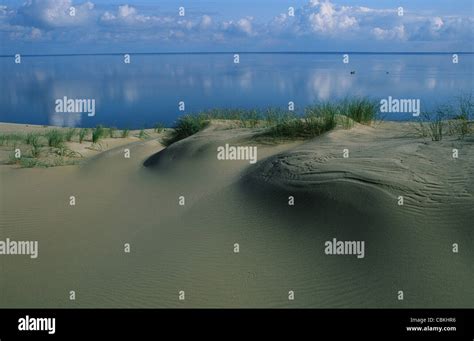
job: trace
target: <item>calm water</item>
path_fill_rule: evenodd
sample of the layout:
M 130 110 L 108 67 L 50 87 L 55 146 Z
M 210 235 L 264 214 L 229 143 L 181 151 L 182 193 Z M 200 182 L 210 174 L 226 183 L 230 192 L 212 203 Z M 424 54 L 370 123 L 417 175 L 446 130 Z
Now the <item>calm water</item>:
M 0 58 L 2 90 L 0 94 L 0 120 L 6 122 L 69 126 L 91 127 L 100 124 L 122 128 L 139 128 L 150 127 L 160 121 L 170 126 L 178 116 L 184 114 L 178 110 L 178 101 L 185 101 L 185 114 L 211 108 L 249 108 L 286 107 L 289 101 L 293 101 L 298 109 L 315 102 L 353 96 L 368 96 L 377 100 L 391 96 L 395 98 L 420 98 L 422 109 L 430 109 L 439 104 L 443 104 L 463 93 L 472 93 L 474 86 L 473 75 L 474 55 L 460 55 L 459 64 L 452 64 L 450 55 L 351 55 L 349 64 L 342 64 L 342 54 L 241 54 L 239 64 L 233 64 L 233 54 L 213 54 L 200 55 L 183 55 L 132 55 L 132 64 L 124 64 L 122 55 L 23 57 L 22 64 L 14 64 L 12 56 Z M 83 113 L 55 113 L 55 100 L 65 96 L 69 98 L 96 99 L 96 115 L 92 118 Z M 394 120 L 409 119 L 411 114 L 392 114 L 385 118 Z

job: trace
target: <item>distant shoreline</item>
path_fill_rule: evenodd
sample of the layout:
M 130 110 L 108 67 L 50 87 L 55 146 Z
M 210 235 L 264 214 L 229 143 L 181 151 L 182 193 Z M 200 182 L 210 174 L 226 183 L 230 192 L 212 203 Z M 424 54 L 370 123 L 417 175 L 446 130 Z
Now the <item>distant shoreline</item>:
M 128 54 L 133 55 L 218 55 L 241 54 L 270 55 L 337 55 L 342 54 L 365 55 L 449 55 L 453 54 L 472 55 L 474 54 L 474 52 L 464 51 L 459 51 L 443 52 L 437 51 L 421 52 L 423 51 L 407 52 L 399 51 L 391 52 L 385 51 L 377 52 L 361 51 L 363 52 L 347 51 L 220 51 L 214 52 L 208 51 L 186 52 L 171 51 L 169 52 L 137 52 L 123 51 L 125 52 L 101 53 L 81 53 L 59 54 L 26 54 L 19 53 L 24 57 L 58 57 L 81 56 L 112 56 Z M 12 54 L 1 54 L 0 57 L 5 58 L 14 57 L 17 52 Z

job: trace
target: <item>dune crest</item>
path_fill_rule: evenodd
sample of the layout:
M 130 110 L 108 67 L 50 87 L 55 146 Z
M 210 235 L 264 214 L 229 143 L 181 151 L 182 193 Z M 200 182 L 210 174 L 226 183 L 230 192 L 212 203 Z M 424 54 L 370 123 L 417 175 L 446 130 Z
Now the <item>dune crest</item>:
M 452 206 L 465 207 L 464 214 L 457 214 L 458 219 L 474 218 L 474 214 L 467 208 L 474 205 L 473 194 L 472 169 L 474 169 L 474 149 L 470 141 L 452 140 L 437 142 L 427 142 L 411 134 L 409 124 L 385 122 L 379 127 L 358 126 L 350 130 L 337 130 L 321 136 L 293 149 L 265 160 L 246 174 L 246 180 L 256 185 L 265 185 L 284 191 L 300 191 L 320 194 L 327 191 L 326 195 L 336 200 L 347 201 L 349 196 L 343 191 L 336 195 L 328 184 L 349 185 L 356 185 L 361 193 L 380 192 L 375 196 L 396 202 L 400 195 L 404 197 L 403 205 L 407 206 L 406 213 L 426 214 L 426 210 L 433 211 L 436 217 L 446 217 L 452 222 Z M 351 198 L 357 206 L 370 210 L 373 203 L 362 200 L 356 196 Z M 461 156 L 457 160 L 452 157 L 452 148 L 457 148 Z

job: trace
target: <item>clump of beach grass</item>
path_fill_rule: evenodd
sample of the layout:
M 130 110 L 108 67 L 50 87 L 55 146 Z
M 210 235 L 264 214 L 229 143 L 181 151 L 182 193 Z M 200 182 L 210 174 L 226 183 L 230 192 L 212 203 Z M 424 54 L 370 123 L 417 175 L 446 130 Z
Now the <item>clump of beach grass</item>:
M 116 129 L 115 127 L 109 127 L 108 130 L 108 135 L 110 138 L 114 138 L 115 137 L 115 133 Z
M 377 115 L 378 109 L 378 103 L 367 98 L 354 98 L 350 99 L 342 100 L 341 105 L 342 114 L 343 114 L 350 118 L 354 121 L 363 124 L 369 124 L 374 121 Z
M 157 122 L 153 127 L 155 133 L 159 133 L 163 132 L 163 131 L 165 127 L 163 123 L 161 122 Z
M 33 157 L 39 157 L 40 155 L 42 144 L 41 144 L 39 135 L 35 135 L 31 138 L 30 143 L 31 147 L 32 145 L 31 152 Z
M 146 133 L 144 129 L 141 129 L 139 132 L 138 138 L 139 137 L 141 139 L 145 139 L 149 137 L 149 134 L 147 132 Z
M 129 136 L 130 130 L 128 129 L 123 129 L 122 132 L 121 137 L 123 138 L 127 138 Z
M 276 108 L 269 108 L 261 112 L 258 113 L 258 114 L 263 124 L 263 127 L 267 127 L 266 128 L 275 126 L 279 124 L 283 124 L 289 120 L 293 119 L 295 117 L 295 113 L 294 112 L 286 111 Z
M 246 110 L 232 109 L 224 115 L 230 117 L 226 119 L 233 119 L 239 122 L 239 125 L 244 128 L 255 128 L 260 124 L 261 120 L 261 114 L 257 109 Z
M 52 160 L 45 161 L 32 157 L 27 157 L 23 156 L 19 158 L 10 157 L 10 164 L 16 164 L 23 168 L 28 168 L 41 167 L 45 168 L 52 167 L 77 164 L 79 162 L 76 160 L 67 160 L 62 157 L 58 157 Z
M 39 164 L 39 160 L 35 158 L 24 157 L 20 157 L 18 164 L 19 163 L 21 167 L 26 168 L 30 168 L 37 167 Z
M 468 134 L 472 133 L 471 123 L 470 119 L 473 114 L 474 106 L 474 102 L 471 95 L 463 95 L 458 97 L 456 103 L 439 106 L 432 111 L 423 112 L 420 116 L 415 129 L 419 136 L 425 138 L 431 138 L 432 141 L 441 141 L 444 137 L 448 135 L 450 136 L 457 135 L 459 139 L 463 139 Z
M 98 143 L 100 139 L 104 137 L 106 133 L 105 129 L 100 125 L 98 125 L 92 132 L 92 141 L 94 144 Z
M 344 129 L 350 129 L 354 126 L 355 122 L 350 117 L 343 115 L 339 114 L 335 117 L 336 121 L 336 125 L 338 125 L 342 127 Z
M 8 163 L 10 164 L 14 164 L 18 165 L 23 168 L 32 168 L 38 166 L 40 162 L 37 158 L 24 156 L 16 157 L 15 152 L 16 151 L 14 151 L 9 154 L 9 159 Z
M 47 138 L 48 144 L 49 147 L 53 147 L 57 148 L 61 147 L 64 141 L 64 136 L 62 132 L 61 132 L 57 129 L 53 129 L 46 132 L 45 137 Z
M 447 115 L 446 111 L 449 108 L 445 107 L 438 107 L 432 112 L 425 112 L 421 113 L 420 118 L 418 122 L 418 126 L 415 128 L 419 135 L 424 138 L 429 137 L 433 141 L 441 141 L 446 133 L 448 133 L 446 129 L 448 126 L 448 122 L 446 119 Z
M 437 108 L 433 116 L 431 114 L 425 113 L 424 112 L 424 116 L 428 121 L 428 135 L 431 137 L 432 141 L 441 141 L 443 137 L 443 134 L 445 122 L 444 123 L 445 114 L 442 108 Z
M 25 138 L 24 142 L 28 145 L 32 145 L 33 143 L 37 143 L 39 139 L 41 136 L 41 134 L 37 132 L 28 132 L 25 137 Z
M 74 128 L 70 128 L 65 132 L 64 137 L 65 135 L 65 140 L 69 142 L 71 142 L 73 138 L 76 134 L 76 129 Z
M 24 134 L 20 133 L 3 133 L 5 134 L 0 134 L 0 145 L 16 145 L 24 141 L 25 139 L 26 138 Z
M 453 109 L 453 119 L 450 123 L 450 127 L 453 133 L 458 135 L 459 139 L 464 139 L 464 137 L 472 132 L 471 125 L 474 123 L 470 121 L 472 116 L 474 116 L 474 100 L 472 94 L 465 94 L 457 97 L 457 103 Z
M 83 156 L 80 153 L 73 150 L 64 145 L 62 146 L 56 150 L 56 154 L 62 157 L 74 158 L 81 157 Z
M 273 116 L 270 120 L 271 127 L 260 136 L 265 136 L 282 139 L 303 139 L 315 137 L 333 129 L 337 125 L 336 116 L 338 112 L 337 107 L 327 103 L 306 107 L 305 114 L 301 117 L 295 114 L 289 112 L 282 115 Z
M 84 129 L 80 129 L 79 132 L 78 136 L 79 138 L 79 143 L 81 143 L 81 145 L 87 135 L 89 131 L 87 128 L 82 128 Z
M 192 135 L 205 128 L 211 120 L 232 120 L 238 122 L 238 126 L 245 128 L 264 128 L 268 129 L 259 136 L 287 139 L 298 138 L 311 138 L 333 129 L 340 123 L 344 128 L 349 129 L 356 122 L 368 124 L 375 120 L 378 110 L 378 106 L 376 102 L 366 98 L 356 98 L 333 102 L 325 102 L 306 107 L 302 115 L 295 112 L 276 108 L 270 108 L 266 110 L 226 109 L 216 109 L 205 111 L 196 115 L 186 115 L 178 119 L 173 130 L 163 141 L 166 146 Z
M 170 135 L 166 137 L 163 141 L 164 145 L 168 146 L 178 141 L 186 138 L 198 132 L 206 127 L 209 123 L 209 119 L 204 115 L 186 115 L 179 118 L 176 123 L 173 130 Z

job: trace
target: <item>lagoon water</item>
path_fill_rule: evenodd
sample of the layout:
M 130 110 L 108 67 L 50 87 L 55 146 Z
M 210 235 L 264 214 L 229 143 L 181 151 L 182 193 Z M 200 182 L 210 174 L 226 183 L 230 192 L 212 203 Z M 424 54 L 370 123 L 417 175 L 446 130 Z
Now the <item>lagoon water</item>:
M 182 114 L 177 107 L 180 100 L 185 102 L 185 113 L 193 113 L 212 108 L 251 108 L 286 107 L 289 101 L 294 101 L 297 110 L 316 102 L 355 96 L 365 96 L 378 100 L 389 97 L 421 99 L 421 110 L 429 110 L 440 104 L 445 104 L 461 94 L 472 93 L 474 86 L 474 55 L 460 53 L 458 64 L 453 64 L 451 54 L 351 54 L 349 63 L 344 65 L 342 54 L 240 54 L 240 64 L 234 64 L 233 53 L 223 54 L 153 54 L 131 55 L 131 64 L 125 64 L 122 55 L 30 56 L 22 56 L 22 64 L 15 64 L 13 57 L 0 57 L 0 63 L 2 90 L 0 94 L 0 121 L 7 122 L 78 127 L 92 127 L 100 124 L 122 128 L 142 128 L 151 127 L 158 121 L 170 126 Z M 86 113 L 55 113 L 55 100 L 64 98 L 95 99 L 96 113 L 95 117 L 88 117 Z M 412 115 L 398 113 L 385 116 L 389 120 L 409 120 Z

